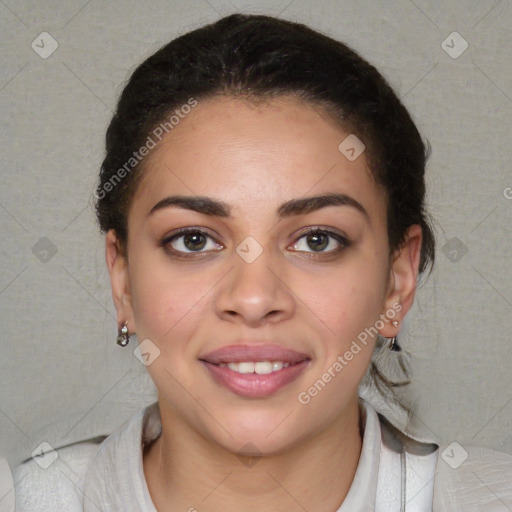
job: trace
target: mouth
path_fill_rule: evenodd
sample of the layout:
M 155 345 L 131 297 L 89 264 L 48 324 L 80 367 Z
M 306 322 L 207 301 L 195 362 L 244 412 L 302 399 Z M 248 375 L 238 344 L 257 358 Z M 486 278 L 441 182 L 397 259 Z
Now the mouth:
M 260 398 L 272 395 L 296 379 L 309 365 L 311 358 L 306 354 L 276 345 L 231 345 L 214 351 L 199 357 L 199 361 L 204 365 L 217 383 L 238 395 L 247 397 Z

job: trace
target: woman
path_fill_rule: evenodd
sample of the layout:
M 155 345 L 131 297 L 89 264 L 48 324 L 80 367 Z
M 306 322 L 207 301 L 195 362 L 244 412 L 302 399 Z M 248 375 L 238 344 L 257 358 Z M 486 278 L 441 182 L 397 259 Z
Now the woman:
M 106 234 L 106 257 L 119 324 L 118 344 L 126 347 L 134 333 L 140 345 L 135 353 L 146 366 L 158 391 L 158 399 L 102 442 L 62 448 L 69 464 L 78 468 L 76 486 L 50 470 L 41 474 L 25 465 L 18 470 L 20 510 L 43 510 L 232 511 L 293 511 L 504 510 L 511 505 L 512 457 L 489 450 L 467 450 L 457 445 L 444 452 L 435 442 L 405 435 L 358 393 L 367 377 L 384 396 L 393 401 L 391 369 L 379 365 L 379 355 L 390 353 L 397 369 L 407 369 L 396 337 L 413 302 L 418 279 L 434 262 L 434 237 L 424 208 L 426 148 L 408 112 L 379 72 L 345 45 L 301 25 L 264 16 L 233 15 L 173 40 L 137 67 L 122 94 L 107 133 L 106 154 L 95 196 L 100 227 Z

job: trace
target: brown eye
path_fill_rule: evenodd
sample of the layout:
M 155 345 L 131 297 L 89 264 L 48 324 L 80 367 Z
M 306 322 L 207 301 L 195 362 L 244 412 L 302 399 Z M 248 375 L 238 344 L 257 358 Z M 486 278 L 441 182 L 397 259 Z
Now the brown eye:
M 314 233 L 306 235 L 306 239 L 308 246 L 314 248 L 315 251 L 321 251 L 327 247 L 329 243 L 329 236 L 323 233 Z
M 186 254 L 207 252 L 211 250 L 217 250 L 221 246 L 217 244 L 213 237 L 203 230 L 196 228 L 183 228 L 173 235 L 165 238 L 162 242 L 162 244 L 169 252 Z
M 349 244 L 348 240 L 344 237 L 336 233 L 330 231 L 318 229 L 310 229 L 304 233 L 298 238 L 293 247 L 298 251 L 311 252 L 307 250 L 308 248 L 317 253 L 327 253 L 334 252 L 348 246 Z
M 206 238 L 203 234 L 199 233 L 190 233 L 183 236 L 183 245 L 188 249 L 192 251 L 199 250 L 203 249 L 206 244 Z

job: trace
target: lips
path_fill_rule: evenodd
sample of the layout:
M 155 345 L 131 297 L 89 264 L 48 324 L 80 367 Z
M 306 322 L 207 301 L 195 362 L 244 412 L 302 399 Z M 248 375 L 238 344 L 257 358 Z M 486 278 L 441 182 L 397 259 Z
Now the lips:
M 253 361 L 251 362 L 266 361 L 280 361 L 289 363 L 289 365 L 293 365 L 305 360 L 311 359 L 307 354 L 299 352 L 277 345 L 248 345 L 238 344 L 224 347 L 213 351 L 203 356 L 198 357 L 201 360 L 213 364 L 218 365 L 222 363 L 235 363 Z
M 309 365 L 311 359 L 307 354 L 299 352 L 277 345 L 248 345 L 238 344 L 220 348 L 199 357 L 200 360 L 216 383 L 237 395 L 250 398 L 263 398 L 272 395 L 298 378 Z M 277 362 L 277 370 L 270 373 L 241 373 L 230 368 L 239 363 L 252 363 Z

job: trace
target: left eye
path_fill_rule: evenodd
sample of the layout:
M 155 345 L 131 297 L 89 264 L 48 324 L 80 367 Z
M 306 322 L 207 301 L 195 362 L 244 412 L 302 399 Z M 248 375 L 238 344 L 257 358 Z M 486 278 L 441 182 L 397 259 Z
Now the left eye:
M 182 252 L 199 252 L 217 249 L 219 246 L 208 233 L 197 229 L 186 229 L 178 231 L 179 232 L 163 241 L 164 245 L 170 245 L 175 251 Z M 208 241 L 210 241 L 210 247 L 208 247 Z
M 313 248 L 313 252 L 330 252 L 348 245 L 348 241 L 339 234 L 328 231 L 316 229 L 305 232 L 299 237 L 297 242 L 292 246 L 297 250 L 309 252 L 307 250 L 300 247 L 302 242 L 302 247 L 306 246 Z M 325 249 L 330 247 L 329 251 Z

